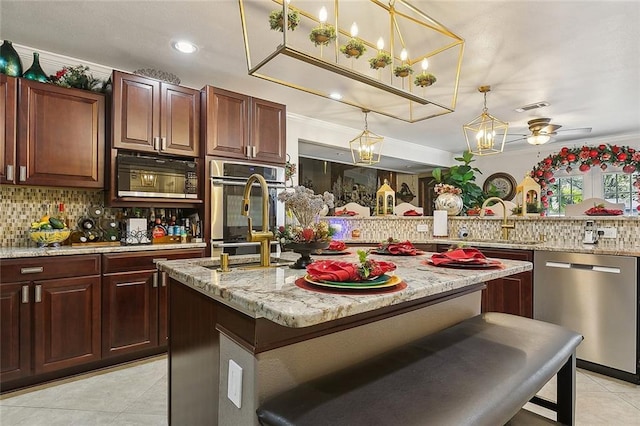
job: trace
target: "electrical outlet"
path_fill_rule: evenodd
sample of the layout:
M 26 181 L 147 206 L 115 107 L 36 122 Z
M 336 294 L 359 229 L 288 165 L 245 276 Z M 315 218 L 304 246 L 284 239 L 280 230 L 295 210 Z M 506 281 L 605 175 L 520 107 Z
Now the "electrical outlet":
M 241 408 L 242 386 L 242 378 L 243 370 L 234 360 L 229 360 L 228 375 L 228 398 L 239 408 Z
M 606 227 L 597 229 L 599 235 L 601 231 L 602 233 L 603 234 L 599 236 L 602 238 L 617 238 L 617 228 L 613 227 Z
M 426 224 L 421 224 L 417 225 L 417 232 L 428 232 L 428 225 Z

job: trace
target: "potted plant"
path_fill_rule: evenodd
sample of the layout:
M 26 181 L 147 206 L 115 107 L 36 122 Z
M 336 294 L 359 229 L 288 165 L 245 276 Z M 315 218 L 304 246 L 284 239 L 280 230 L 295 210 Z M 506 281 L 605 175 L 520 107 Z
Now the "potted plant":
M 283 10 L 275 10 L 270 13 L 269 17 L 270 29 L 282 32 L 283 30 Z M 294 31 L 300 22 L 300 18 L 298 12 L 293 10 L 290 10 L 287 15 L 287 19 L 288 23 L 287 25 L 289 30 Z
M 394 74 L 397 78 L 398 77 L 404 78 L 413 73 L 413 70 L 410 65 L 406 64 L 401 64 L 403 65 L 396 66 L 394 69 Z
M 431 86 L 433 84 L 437 81 L 437 79 L 433 74 L 425 72 L 421 73 L 415 77 L 414 83 L 416 86 L 425 87 Z
M 391 64 L 392 60 L 391 61 L 391 57 L 388 53 L 384 52 L 380 52 L 374 57 L 369 60 L 370 66 L 373 69 L 378 69 L 386 67 L 386 66 Z
M 363 42 L 353 37 L 347 44 L 340 47 L 340 51 L 347 57 L 352 57 L 359 58 L 367 50 Z
M 330 42 L 336 38 L 336 33 L 335 28 L 331 25 L 329 23 L 313 28 L 309 36 L 309 37 L 316 47 L 320 45 L 327 46 Z

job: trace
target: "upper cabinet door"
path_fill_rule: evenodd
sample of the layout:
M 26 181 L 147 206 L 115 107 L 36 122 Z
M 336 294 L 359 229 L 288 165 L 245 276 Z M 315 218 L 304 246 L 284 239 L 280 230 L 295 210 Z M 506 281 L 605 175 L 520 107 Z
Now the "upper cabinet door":
M 261 161 L 283 164 L 286 162 L 286 107 L 283 105 L 255 98 L 252 98 L 252 109 L 251 114 L 252 118 L 251 139 L 254 151 L 253 156 Z
M 18 160 L 17 181 L 21 184 L 69 187 L 104 188 L 105 123 L 105 100 L 104 95 L 86 90 L 70 89 L 24 79 L 19 79 L 19 113 L 17 141 L 17 154 Z
M 250 156 L 247 151 L 249 147 L 249 130 L 248 126 L 249 114 L 249 96 L 248 96 L 208 86 L 204 90 L 203 100 L 205 112 L 205 136 L 208 155 L 216 155 L 225 157 L 246 159 Z
M 13 77 L 9 77 L 0 73 L 0 178 L 0 183 L 14 183 L 16 174 L 16 131 L 17 109 L 17 79 Z
M 161 141 L 160 151 L 168 154 L 198 157 L 199 151 L 200 91 L 174 85 L 162 83 L 161 88 Z
M 160 82 L 155 80 L 135 75 L 114 71 L 113 76 L 113 148 L 123 148 L 137 151 L 154 152 L 158 150 L 160 145 Z

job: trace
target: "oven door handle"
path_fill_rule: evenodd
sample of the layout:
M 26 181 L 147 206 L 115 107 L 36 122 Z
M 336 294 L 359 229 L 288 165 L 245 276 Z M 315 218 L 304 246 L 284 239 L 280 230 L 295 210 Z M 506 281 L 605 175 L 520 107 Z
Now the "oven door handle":
M 225 179 L 211 178 L 211 183 L 214 185 L 218 185 L 222 186 L 226 185 L 237 186 L 245 186 L 247 180 L 229 180 Z M 267 188 L 285 188 L 285 183 L 273 183 L 267 182 Z M 257 182 L 251 186 L 261 186 Z
M 260 242 L 218 242 L 214 241 L 211 243 L 213 248 L 236 247 L 241 247 L 256 246 L 260 245 Z M 277 240 L 273 240 L 269 243 L 272 245 L 279 245 L 279 242 Z

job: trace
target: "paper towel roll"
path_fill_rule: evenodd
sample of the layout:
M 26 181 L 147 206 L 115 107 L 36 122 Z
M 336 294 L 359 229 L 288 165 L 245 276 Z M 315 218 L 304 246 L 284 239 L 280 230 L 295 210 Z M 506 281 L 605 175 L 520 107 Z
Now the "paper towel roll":
M 448 230 L 447 221 L 448 215 L 446 210 L 434 210 L 433 215 L 433 236 L 448 236 Z

